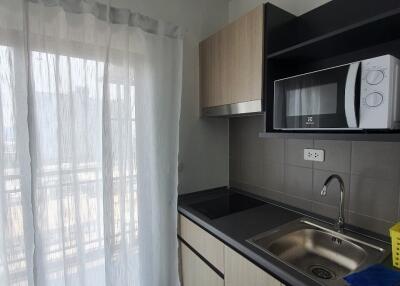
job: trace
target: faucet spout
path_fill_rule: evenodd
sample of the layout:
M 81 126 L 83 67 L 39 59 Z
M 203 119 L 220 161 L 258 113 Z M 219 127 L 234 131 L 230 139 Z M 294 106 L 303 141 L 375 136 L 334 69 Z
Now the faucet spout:
M 344 224 L 344 195 L 345 189 L 343 180 L 339 175 L 335 174 L 329 176 L 326 180 L 321 191 L 321 196 L 326 196 L 328 187 L 332 180 L 335 179 L 339 182 L 340 188 L 340 196 L 339 209 L 339 213 L 337 221 L 335 226 L 338 232 L 343 232 Z

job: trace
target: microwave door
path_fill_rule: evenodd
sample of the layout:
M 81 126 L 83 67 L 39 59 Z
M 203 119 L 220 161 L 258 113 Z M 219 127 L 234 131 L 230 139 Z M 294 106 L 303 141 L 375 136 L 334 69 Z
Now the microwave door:
M 356 106 L 359 100 L 356 99 L 359 97 L 359 88 L 360 84 L 359 80 L 360 62 L 350 64 L 348 72 L 346 81 L 345 94 L 345 111 L 348 128 L 358 128 L 358 119 L 357 121 L 358 114 L 357 109 L 359 108 L 359 104 Z
M 274 128 L 291 130 L 300 129 L 347 129 L 348 125 L 345 110 L 346 89 L 347 77 L 352 78 L 352 74 L 349 76 L 349 65 L 338 67 L 280 80 L 275 82 L 274 99 Z M 349 82 L 348 89 L 350 91 L 352 86 Z M 348 113 L 351 114 L 351 108 L 348 108 Z M 351 92 L 346 93 L 350 96 Z

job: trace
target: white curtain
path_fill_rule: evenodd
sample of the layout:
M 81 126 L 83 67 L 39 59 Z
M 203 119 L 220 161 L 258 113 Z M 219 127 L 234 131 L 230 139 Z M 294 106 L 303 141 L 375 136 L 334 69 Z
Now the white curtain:
M 182 55 L 182 36 L 179 28 L 129 11 L 87 0 L 0 0 L 0 285 L 68 286 L 137 285 L 179 285 L 178 272 L 176 229 L 178 126 L 180 111 Z

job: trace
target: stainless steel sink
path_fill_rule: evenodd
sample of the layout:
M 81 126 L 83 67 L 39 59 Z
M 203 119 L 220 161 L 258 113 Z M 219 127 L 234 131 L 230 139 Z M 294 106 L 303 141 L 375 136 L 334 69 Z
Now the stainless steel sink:
M 312 278 L 325 285 L 341 285 L 340 281 L 345 276 L 351 273 L 362 269 L 372 264 L 382 262 L 390 252 L 390 245 L 380 241 L 375 240 L 347 231 L 340 233 L 333 230 L 333 226 L 309 219 L 302 218 L 267 232 L 258 235 L 248 240 L 252 244 L 264 251 L 273 255 L 294 268 Z

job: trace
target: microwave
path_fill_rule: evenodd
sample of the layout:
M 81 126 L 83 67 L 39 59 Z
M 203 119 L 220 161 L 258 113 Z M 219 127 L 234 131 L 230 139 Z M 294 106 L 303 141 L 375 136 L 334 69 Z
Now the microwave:
M 274 83 L 273 127 L 277 130 L 344 130 L 389 130 L 400 129 L 400 95 L 399 60 L 391 55 L 386 55 L 369 59 L 277 80 Z

